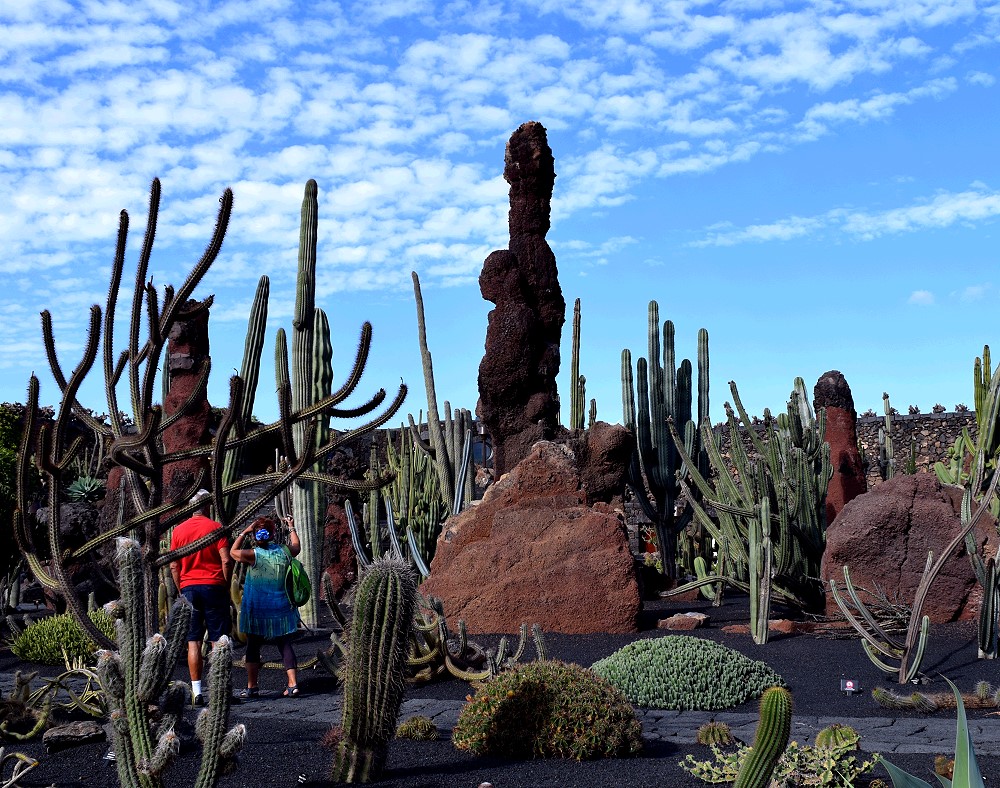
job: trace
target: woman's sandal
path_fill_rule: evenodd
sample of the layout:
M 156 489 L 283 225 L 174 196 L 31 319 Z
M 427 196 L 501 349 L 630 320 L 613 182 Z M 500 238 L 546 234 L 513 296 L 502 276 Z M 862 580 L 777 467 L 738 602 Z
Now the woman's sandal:
M 236 697 L 245 700 L 254 699 L 259 697 L 259 690 L 258 686 L 253 688 L 246 688 L 241 690 L 236 693 Z
M 300 690 L 297 685 L 287 687 L 283 693 L 283 697 L 298 697 L 300 694 Z

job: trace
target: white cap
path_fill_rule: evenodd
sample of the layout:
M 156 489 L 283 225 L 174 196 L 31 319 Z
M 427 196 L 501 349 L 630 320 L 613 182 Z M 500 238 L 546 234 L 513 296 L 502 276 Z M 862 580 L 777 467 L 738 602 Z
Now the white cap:
M 199 489 L 192 497 L 189 501 L 190 504 L 196 504 L 201 502 L 206 499 L 211 497 L 211 493 L 204 489 Z

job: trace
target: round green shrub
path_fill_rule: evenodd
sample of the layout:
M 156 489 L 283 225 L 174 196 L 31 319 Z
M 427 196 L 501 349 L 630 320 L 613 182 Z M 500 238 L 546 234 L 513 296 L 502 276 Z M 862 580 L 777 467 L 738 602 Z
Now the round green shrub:
M 463 709 L 453 732 L 453 743 L 459 749 L 478 755 L 497 755 L 510 758 L 555 757 L 580 760 L 630 755 L 638 752 L 642 745 L 641 728 L 633 708 L 618 690 L 586 668 L 556 661 L 535 661 L 502 673 L 484 685 Z
M 92 663 L 98 647 L 86 634 L 69 612 L 64 614 L 43 618 L 27 627 L 16 637 L 11 645 L 12 652 L 22 660 L 47 665 L 64 665 L 63 648 L 71 660 L 80 658 Z M 101 609 L 89 612 L 91 619 L 106 636 L 115 639 L 114 619 Z
M 783 679 L 763 662 L 750 659 L 739 652 L 710 640 L 688 636 L 666 636 L 636 641 L 594 664 L 591 669 L 621 691 L 633 704 L 648 708 L 683 710 L 716 710 L 738 706 L 772 686 L 785 686 Z

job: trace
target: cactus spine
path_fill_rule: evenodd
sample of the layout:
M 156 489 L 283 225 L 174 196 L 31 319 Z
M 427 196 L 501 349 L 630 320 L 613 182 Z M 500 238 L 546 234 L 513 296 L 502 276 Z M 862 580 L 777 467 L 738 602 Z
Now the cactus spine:
M 693 520 L 693 510 L 689 498 L 681 512 L 676 511 L 683 478 L 692 471 L 691 465 L 685 464 L 678 449 L 677 438 L 672 438 L 668 428 L 669 419 L 685 432 L 682 439 L 688 460 L 703 477 L 708 475 L 708 462 L 699 428 L 709 417 L 709 363 L 707 330 L 700 329 L 698 335 L 698 380 L 697 423 L 692 418 L 692 369 L 690 361 L 685 359 L 675 368 L 674 325 L 669 319 L 663 323 L 662 364 L 658 305 L 656 301 L 650 301 L 648 309 L 648 361 L 640 357 L 636 363 L 636 384 L 633 384 L 631 355 L 628 349 L 622 351 L 623 414 L 626 427 L 636 434 L 637 446 L 627 472 L 627 480 L 646 516 L 654 524 L 664 574 L 672 578 L 678 575 L 678 537 Z M 683 560 L 685 573 L 693 574 L 694 553 L 709 555 L 709 546 L 703 535 L 698 551 L 688 549 Z
M 789 691 L 779 687 L 771 687 L 762 694 L 760 709 L 760 718 L 752 748 L 742 766 L 734 784 L 734 788 L 767 788 L 775 767 L 788 744 L 791 729 L 792 699 Z
M 186 640 L 192 609 L 182 596 L 174 605 L 166 636 L 156 633 L 144 639 L 142 608 L 139 603 L 142 579 L 139 544 L 131 539 L 119 538 L 116 555 L 122 599 L 116 610 L 122 616 L 116 623 L 119 652 L 100 651 L 98 661 L 98 672 L 107 691 L 112 713 L 112 734 L 120 783 L 125 788 L 161 788 L 163 773 L 179 752 L 179 740 L 174 731 L 180 708 L 189 694 L 186 685 L 167 686 Z M 222 637 L 214 647 L 210 671 L 212 705 L 202 713 L 198 728 L 225 731 L 229 716 L 231 652 L 228 637 Z M 219 757 L 206 740 L 197 788 L 210 788 L 216 784 L 219 774 Z M 148 707 L 164 694 L 161 721 L 154 726 Z M 245 731 L 240 724 L 234 734 L 241 741 Z M 229 760 L 234 759 L 239 747 L 230 748 Z
M 404 689 L 408 642 L 417 591 L 415 575 L 407 565 L 395 558 L 385 557 L 374 561 L 359 582 L 344 673 L 343 736 L 336 750 L 332 779 L 349 783 L 368 782 L 378 779 L 384 767 L 389 742 L 395 734 Z

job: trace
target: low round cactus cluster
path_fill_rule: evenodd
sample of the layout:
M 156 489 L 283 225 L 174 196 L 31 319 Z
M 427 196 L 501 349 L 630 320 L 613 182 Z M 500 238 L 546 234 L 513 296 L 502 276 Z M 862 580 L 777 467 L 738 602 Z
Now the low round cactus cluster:
M 634 704 L 648 708 L 683 710 L 717 710 L 737 706 L 759 695 L 771 686 L 785 686 L 783 679 L 763 662 L 750 659 L 739 652 L 710 640 L 688 636 L 667 636 L 636 641 L 594 664 L 591 669 L 614 685 Z
M 417 715 L 409 718 L 399 725 L 396 731 L 396 737 L 422 741 L 430 741 L 438 739 L 438 731 L 434 722 L 426 716 Z
M 28 626 L 16 637 L 11 645 L 12 652 L 22 660 L 47 665 L 64 665 L 63 649 L 70 660 L 83 659 L 90 663 L 94 661 L 96 652 L 98 648 L 69 613 L 46 617 Z M 114 619 L 103 610 L 98 609 L 90 612 L 91 620 L 110 638 L 114 639 L 115 635 Z
M 641 729 L 633 708 L 619 691 L 586 668 L 556 661 L 536 661 L 500 674 L 482 687 L 464 708 L 453 731 L 453 742 L 457 748 L 478 755 L 496 755 L 513 758 L 556 757 L 580 760 L 624 756 L 638 752 L 642 744 Z

